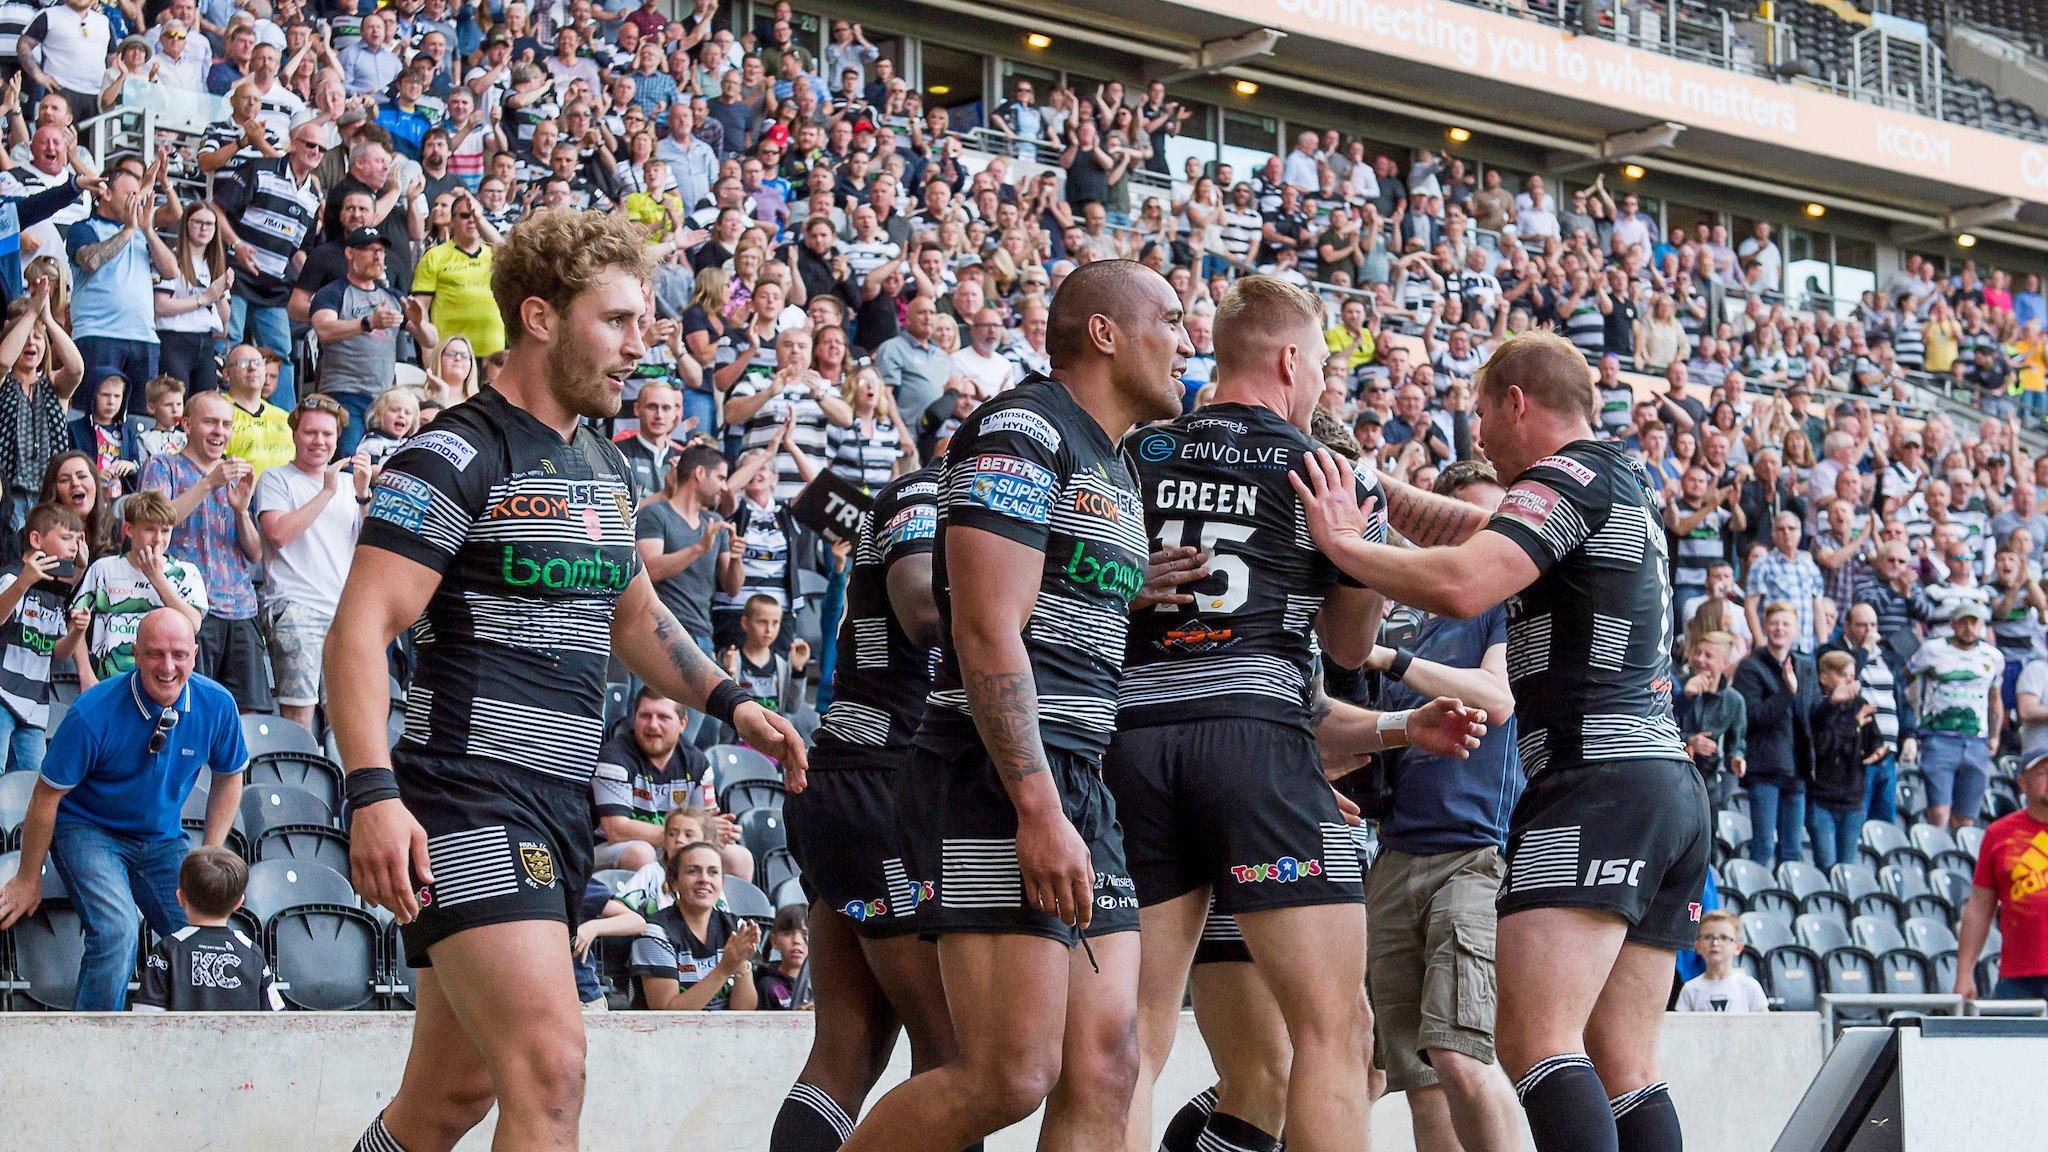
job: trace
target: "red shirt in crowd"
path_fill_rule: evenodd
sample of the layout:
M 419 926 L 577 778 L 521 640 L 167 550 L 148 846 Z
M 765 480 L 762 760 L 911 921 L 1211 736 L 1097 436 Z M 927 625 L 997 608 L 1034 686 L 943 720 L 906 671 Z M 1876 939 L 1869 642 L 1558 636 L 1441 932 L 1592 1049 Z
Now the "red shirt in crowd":
M 1988 826 L 1977 860 L 1974 885 L 1993 891 L 1998 907 L 2002 942 L 1999 964 L 2000 977 L 2048 977 L 2048 825 L 2035 820 L 2024 810 L 2003 817 Z

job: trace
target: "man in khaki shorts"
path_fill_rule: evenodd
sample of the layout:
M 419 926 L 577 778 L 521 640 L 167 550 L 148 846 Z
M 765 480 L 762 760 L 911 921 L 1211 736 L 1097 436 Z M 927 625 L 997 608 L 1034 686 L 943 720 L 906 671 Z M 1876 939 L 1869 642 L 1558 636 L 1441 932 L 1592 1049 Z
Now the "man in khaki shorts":
M 1488 730 L 1479 748 L 1463 761 L 1402 748 L 1393 764 L 1393 799 L 1381 827 L 1382 853 L 1367 876 L 1368 984 L 1375 1022 L 1374 1062 L 1386 1072 L 1386 1092 L 1408 1092 L 1416 1147 L 1422 1152 L 1461 1148 L 1469 1152 L 1505 1152 L 1522 1147 L 1516 1097 L 1493 1052 L 1495 898 L 1506 872 L 1503 853 L 1509 816 L 1523 783 L 1507 674 L 1505 609 L 1497 606 L 1470 620 L 1450 619 L 1390 604 L 1385 628 L 1367 663 L 1387 676 L 1382 709 L 1416 707 L 1437 695 L 1450 695 L 1487 712 Z M 1435 491 L 1491 511 L 1504 494 L 1488 464 L 1462 461 L 1443 470 Z

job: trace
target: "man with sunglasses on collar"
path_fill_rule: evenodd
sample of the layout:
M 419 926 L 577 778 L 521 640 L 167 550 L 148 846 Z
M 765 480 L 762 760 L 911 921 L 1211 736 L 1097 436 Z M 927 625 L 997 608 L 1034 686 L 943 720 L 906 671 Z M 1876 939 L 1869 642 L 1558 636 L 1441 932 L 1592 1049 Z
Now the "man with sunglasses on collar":
M 85 941 L 73 1011 L 123 1011 L 137 950 L 137 910 L 159 936 L 169 936 L 187 923 L 176 897 L 179 868 L 189 848 L 180 813 L 202 770 L 211 772 L 202 836 L 206 845 L 224 844 L 239 809 L 247 753 L 234 699 L 222 685 L 192 671 L 198 643 L 190 619 L 175 609 L 159 608 L 145 615 L 136 634 L 134 669 L 101 682 L 81 695 L 54 733 L 22 827 L 20 870 L 0 889 L 0 931 L 35 913 L 44 892 L 43 862 L 46 854 L 82 925 Z

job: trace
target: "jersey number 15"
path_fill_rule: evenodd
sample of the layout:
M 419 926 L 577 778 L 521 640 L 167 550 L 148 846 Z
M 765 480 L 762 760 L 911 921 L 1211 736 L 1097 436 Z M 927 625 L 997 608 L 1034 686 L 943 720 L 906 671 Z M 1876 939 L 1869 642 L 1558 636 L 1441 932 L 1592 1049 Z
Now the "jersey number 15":
M 1195 547 L 1209 555 L 1206 565 L 1211 574 L 1208 579 L 1187 589 L 1194 597 L 1193 608 L 1199 613 L 1232 614 L 1248 600 L 1251 570 L 1243 558 L 1219 551 L 1218 544 L 1224 540 L 1242 546 L 1255 531 L 1251 526 L 1217 522 L 1191 522 L 1198 531 L 1190 533 L 1191 521 L 1170 519 L 1160 522 L 1158 538 L 1162 545 Z M 1185 607 L 1178 604 L 1160 604 L 1156 610 L 1171 611 Z M 1221 589 L 1202 591 L 1202 587 L 1221 580 Z

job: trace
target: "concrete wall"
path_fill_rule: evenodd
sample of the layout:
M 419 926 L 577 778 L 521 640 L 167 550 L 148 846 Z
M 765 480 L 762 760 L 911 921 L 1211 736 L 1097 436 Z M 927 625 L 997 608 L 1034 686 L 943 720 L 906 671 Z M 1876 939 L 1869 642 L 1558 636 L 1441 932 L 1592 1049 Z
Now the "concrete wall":
M 394 1013 L 177 1016 L 0 1014 L 0 1152 L 149 1149 L 154 1152 L 212 1149 L 346 1151 L 395 1087 L 406 1050 L 411 1016 Z M 619 1014 L 589 1018 L 590 1079 L 583 1121 L 584 1147 L 622 1152 L 755 1152 L 766 1147 L 769 1124 L 808 1047 L 808 1015 L 759 1013 L 690 1015 Z M 1664 1033 L 1663 1062 L 1693 1152 L 1748 1152 L 1769 1147 L 1821 1061 L 1821 1036 L 1816 1016 L 1787 1014 L 1749 1017 L 1670 1016 Z M 1213 1074 L 1190 1020 L 1158 1094 L 1160 1125 Z M 1407 1109 L 1396 1096 L 1375 1110 L 1375 1152 L 1409 1152 Z M 1035 1120 L 988 1141 L 989 1152 L 1019 1152 L 1032 1146 Z M 488 1122 L 460 1146 L 464 1152 L 486 1149 Z M 890 1084 L 908 1070 L 901 1051 Z

